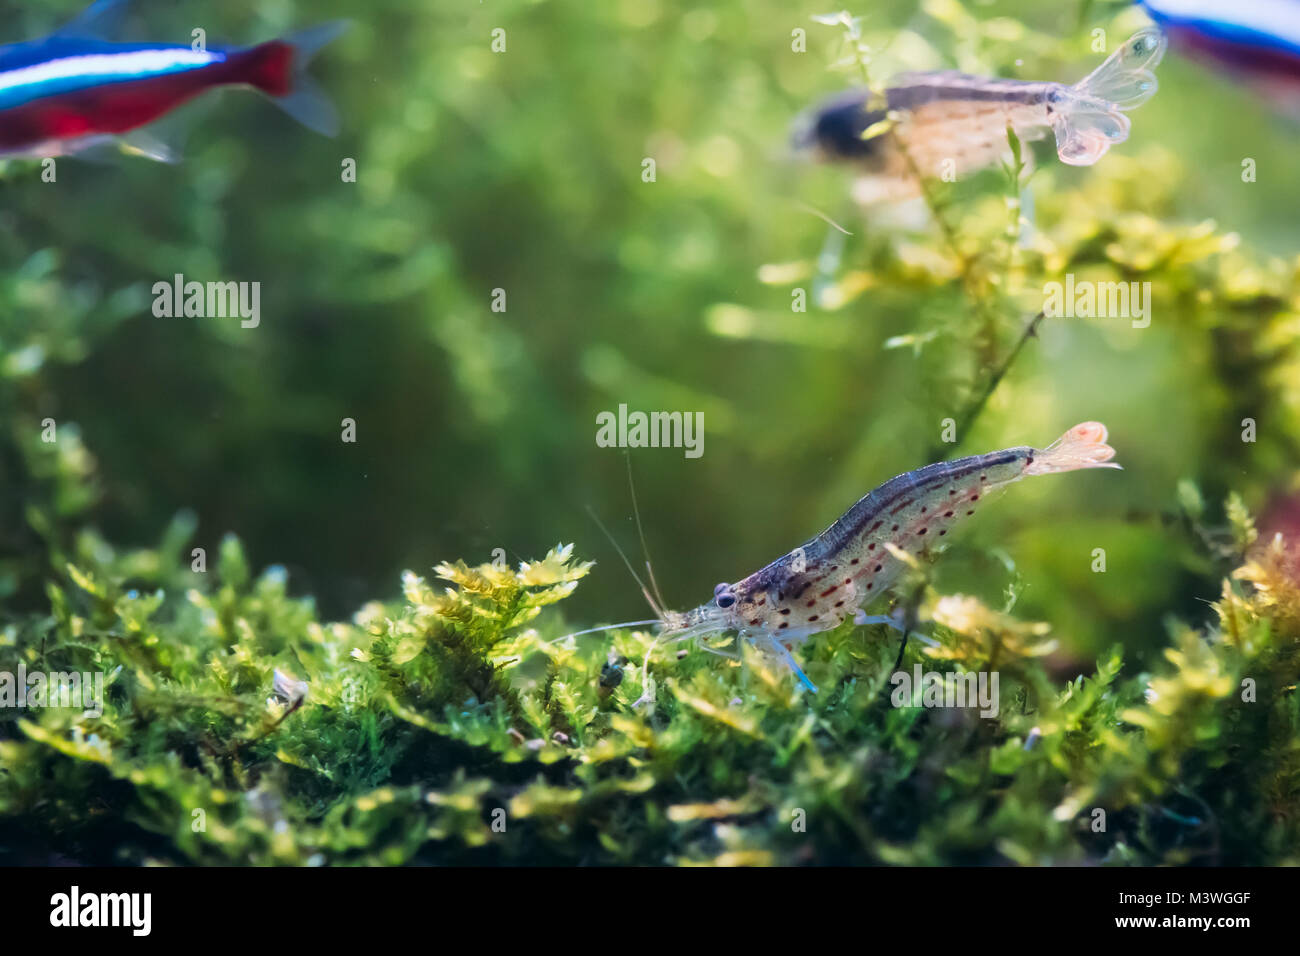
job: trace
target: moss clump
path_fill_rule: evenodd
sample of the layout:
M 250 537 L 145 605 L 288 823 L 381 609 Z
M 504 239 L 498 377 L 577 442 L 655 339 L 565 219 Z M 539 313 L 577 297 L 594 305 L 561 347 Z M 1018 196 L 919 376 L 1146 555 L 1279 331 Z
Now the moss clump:
M 1053 643 L 1049 631 L 967 598 L 922 591 L 921 612 L 939 644 L 909 651 L 904 669 L 1000 672 L 1000 712 L 991 720 L 967 709 L 899 708 L 890 703 L 893 643 L 875 630 L 842 628 L 811 641 L 802 656 L 823 692 L 812 697 L 761 657 L 728 662 L 699 648 L 657 653 L 650 705 L 632 706 L 645 693 L 639 662 L 652 637 L 640 632 L 556 641 L 561 621 L 540 611 L 570 594 L 588 569 L 565 547 L 522 567 L 439 565 L 443 590 L 408 572 L 402 603 L 369 603 L 349 622 L 320 623 L 310 601 L 289 596 L 281 569 L 252 577 L 238 541 L 227 537 L 212 573 L 195 573 L 179 564 L 181 535 L 174 528 L 160 549 L 121 555 L 83 536 L 63 574 L 48 584 L 48 613 L 27 616 L 4 631 L 0 669 L 108 674 L 101 716 L 70 708 L 6 710 L 0 723 L 0 851 L 9 860 L 69 858 L 88 863 L 354 864 L 540 862 L 563 863 L 1294 863 L 1300 840 L 1300 712 L 1294 687 L 1300 664 L 1300 589 L 1282 539 L 1266 543 L 1225 584 L 1213 628 L 1175 627 L 1161 670 L 1122 678 L 1119 647 L 1064 687 L 1053 682 L 1040 662 Z M 1234 511 L 1243 541 L 1250 538 L 1249 518 Z

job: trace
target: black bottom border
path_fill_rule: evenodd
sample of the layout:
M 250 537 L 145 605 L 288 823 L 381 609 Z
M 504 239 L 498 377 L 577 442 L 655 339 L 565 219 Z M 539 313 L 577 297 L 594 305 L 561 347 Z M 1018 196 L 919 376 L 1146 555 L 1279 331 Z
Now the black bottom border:
M 1067 929 L 1078 938 L 1198 934 L 1221 943 L 1261 929 L 1279 933 L 1293 926 L 1300 869 L 972 868 L 901 868 L 728 870 L 649 868 L 625 869 L 369 869 L 175 868 L 113 869 L 68 867 L 0 869 L 0 904 L 9 941 L 31 934 L 120 940 L 127 945 L 146 940 L 197 942 L 215 932 L 239 947 L 374 944 L 377 934 L 431 931 L 486 933 L 496 946 L 517 932 L 521 940 L 537 946 L 539 934 L 571 935 L 580 948 L 625 940 L 628 927 L 658 928 L 669 943 L 673 926 L 734 946 L 748 935 L 763 944 L 777 921 L 800 933 L 867 932 L 872 943 L 894 936 L 913 943 L 951 933 L 955 943 L 994 938 L 999 926 L 1011 932 Z M 101 894 L 149 894 L 147 936 L 131 927 L 51 925 L 71 922 L 75 886 L 79 923 L 100 908 Z M 104 902 L 103 911 L 123 910 L 119 922 L 143 923 L 143 895 L 129 912 L 121 896 Z

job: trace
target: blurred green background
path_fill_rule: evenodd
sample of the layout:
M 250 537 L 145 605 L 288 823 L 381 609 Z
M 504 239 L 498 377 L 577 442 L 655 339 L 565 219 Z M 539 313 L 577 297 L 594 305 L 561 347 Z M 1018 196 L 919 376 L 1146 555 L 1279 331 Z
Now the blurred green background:
M 403 567 L 425 574 L 441 559 L 535 558 L 561 540 L 600 564 L 565 607 L 575 626 L 647 616 L 638 590 L 587 512 L 590 508 L 639 561 L 623 452 L 595 447 L 596 414 L 618 408 L 705 412 L 704 456 L 648 448 L 631 454 L 647 541 L 669 605 L 685 609 L 806 540 L 882 480 L 929 462 L 945 417 L 960 418 L 991 358 L 1004 354 L 1060 266 L 1155 284 L 1152 327 L 1111 319 L 1052 319 L 1025 350 L 956 454 L 1047 442 L 1084 418 L 1106 421 L 1125 468 L 1018 485 L 959 534 L 937 571 L 938 586 L 998 603 L 1014 587 L 1019 615 L 1050 621 L 1063 641 L 1062 670 L 1118 639 L 1137 657 L 1162 644 L 1169 614 L 1200 622 L 1221 570 L 1178 504 L 1180 479 L 1199 487 L 1212 525 L 1229 490 L 1261 510 L 1292 488 L 1297 434 L 1290 316 L 1300 182 L 1290 175 L 1300 136 L 1241 88 L 1171 53 L 1159 70 L 1161 92 L 1133 115 L 1133 136 L 1092 168 L 1066 168 L 1041 144 L 1033 180 L 1037 233 L 1058 252 L 1026 249 L 1015 290 L 992 281 L 993 339 L 980 340 L 972 296 L 942 268 L 943 242 L 934 228 L 898 229 L 852 208 L 846 170 L 810 165 L 789 148 L 790 127 L 802 109 L 862 77 L 831 66 L 844 55 L 841 29 L 812 22 L 827 6 L 772 0 L 680 6 L 662 2 L 193 2 L 136 4 L 132 37 L 184 42 L 201 25 L 211 41 L 254 42 L 339 16 L 356 23 L 312 68 L 344 116 L 338 140 L 317 137 L 253 94 L 229 91 L 195 109 L 181 164 L 59 162 L 57 183 L 42 183 L 39 163 L 10 161 L 0 173 L 0 419 L 6 432 L 0 455 L 0 584 L 11 607 L 39 606 L 47 543 L 33 526 L 33 507 L 123 545 L 153 543 L 182 508 L 198 517 L 194 543 L 214 554 L 222 533 L 236 531 L 256 565 L 284 564 L 294 593 L 314 595 L 325 614 L 347 616 L 369 598 L 395 596 Z M 1092 29 L 1119 43 L 1146 18 L 1121 4 L 890 2 L 860 10 L 877 80 L 900 68 L 948 68 L 1074 83 L 1096 65 Z M 242 330 L 235 319 L 154 318 L 148 289 L 171 276 L 262 282 L 262 325 Z M 810 271 L 830 232 L 815 208 L 852 231 L 826 284 L 864 287 L 837 307 L 791 312 L 791 286 L 813 289 Z M 996 170 L 952 190 L 959 235 L 997 234 L 1007 188 Z M 81 3 L 3 4 L 6 42 L 41 36 L 80 10 Z M 1194 263 L 1140 258 L 1174 234 L 1189 238 L 1204 221 L 1213 248 Z M 63 428 L 57 468 L 34 442 L 47 415 Z M 60 474 L 90 470 L 94 458 L 94 496 L 78 494 Z M 341 419 L 357 420 L 357 444 L 340 442 Z M 1258 442 L 1239 440 L 1245 416 L 1258 420 Z M 1258 182 L 1242 183 L 1242 158 L 1257 160 Z M 1095 547 L 1107 550 L 1107 573 L 1091 571 Z M 343 159 L 356 159 L 357 182 L 340 179 Z M 491 311 L 493 289 L 506 290 L 506 312 Z M 791 50 L 794 29 L 807 31 L 806 53 Z M 506 52 L 491 51 L 493 29 L 505 29 Z M 642 181 L 644 158 L 656 159 L 656 181 Z M 923 347 L 885 347 L 911 334 Z

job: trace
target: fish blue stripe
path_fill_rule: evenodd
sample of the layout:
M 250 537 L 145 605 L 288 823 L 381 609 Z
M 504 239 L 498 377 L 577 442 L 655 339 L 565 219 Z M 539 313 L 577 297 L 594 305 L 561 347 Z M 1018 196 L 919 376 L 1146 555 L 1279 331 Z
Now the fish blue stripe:
M 1160 25 L 1169 28 L 1187 28 L 1216 39 L 1300 55 L 1300 4 L 1292 0 L 1238 0 L 1232 4 L 1220 3 L 1211 4 L 1186 0 L 1138 0 L 1138 4 Z
M 194 51 L 189 46 L 163 45 L 123 47 L 103 44 L 86 44 L 75 48 L 69 43 L 60 43 L 58 54 L 44 59 L 7 57 L 0 61 L 0 109 L 7 109 L 39 99 L 103 85 L 184 73 L 227 61 L 227 53 L 219 51 Z
M 191 50 L 190 45 L 183 44 L 155 42 L 119 43 L 101 40 L 76 39 L 55 36 L 0 46 L 0 71 L 36 64 L 54 59 L 99 53 L 125 53 L 164 49 Z M 209 46 L 209 52 L 233 53 L 233 48 Z

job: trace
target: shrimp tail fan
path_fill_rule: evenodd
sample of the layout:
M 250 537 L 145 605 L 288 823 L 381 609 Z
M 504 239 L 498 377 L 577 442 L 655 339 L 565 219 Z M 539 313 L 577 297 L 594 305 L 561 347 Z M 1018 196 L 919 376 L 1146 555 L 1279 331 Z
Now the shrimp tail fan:
M 1106 427 L 1099 422 L 1084 422 L 1073 427 L 1045 449 L 1037 451 L 1024 472 L 1026 476 L 1058 473 L 1091 468 L 1121 468 L 1118 464 L 1111 461 L 1116 451 L 1107 444 L 1108 433 Z
M 1162 58 L 1167 46 L 1167 40 L 1161 32 L 1155 29 L 1145 29 L 1133 35 L 1095 70 L 1072 88 L 1077 93 L 1105 101 L 1120 110 L 1128 111 L 1146 102 L 1159 88 L 1153 71 Z
M 1078 83 L 1062 92 L 1053 114 L 1052 123 L 1059 158 L 1069 165 L 1092 165 L 1111 147 L 1127 139 L 1131 123 L 1123 113 L 1144 103 L 1156 92 L 1158 85 L 1153 70 L 1164 54 L 1168 40 L 1156 29 L 1145 29 L 1132 36 L 1094 71 Z

